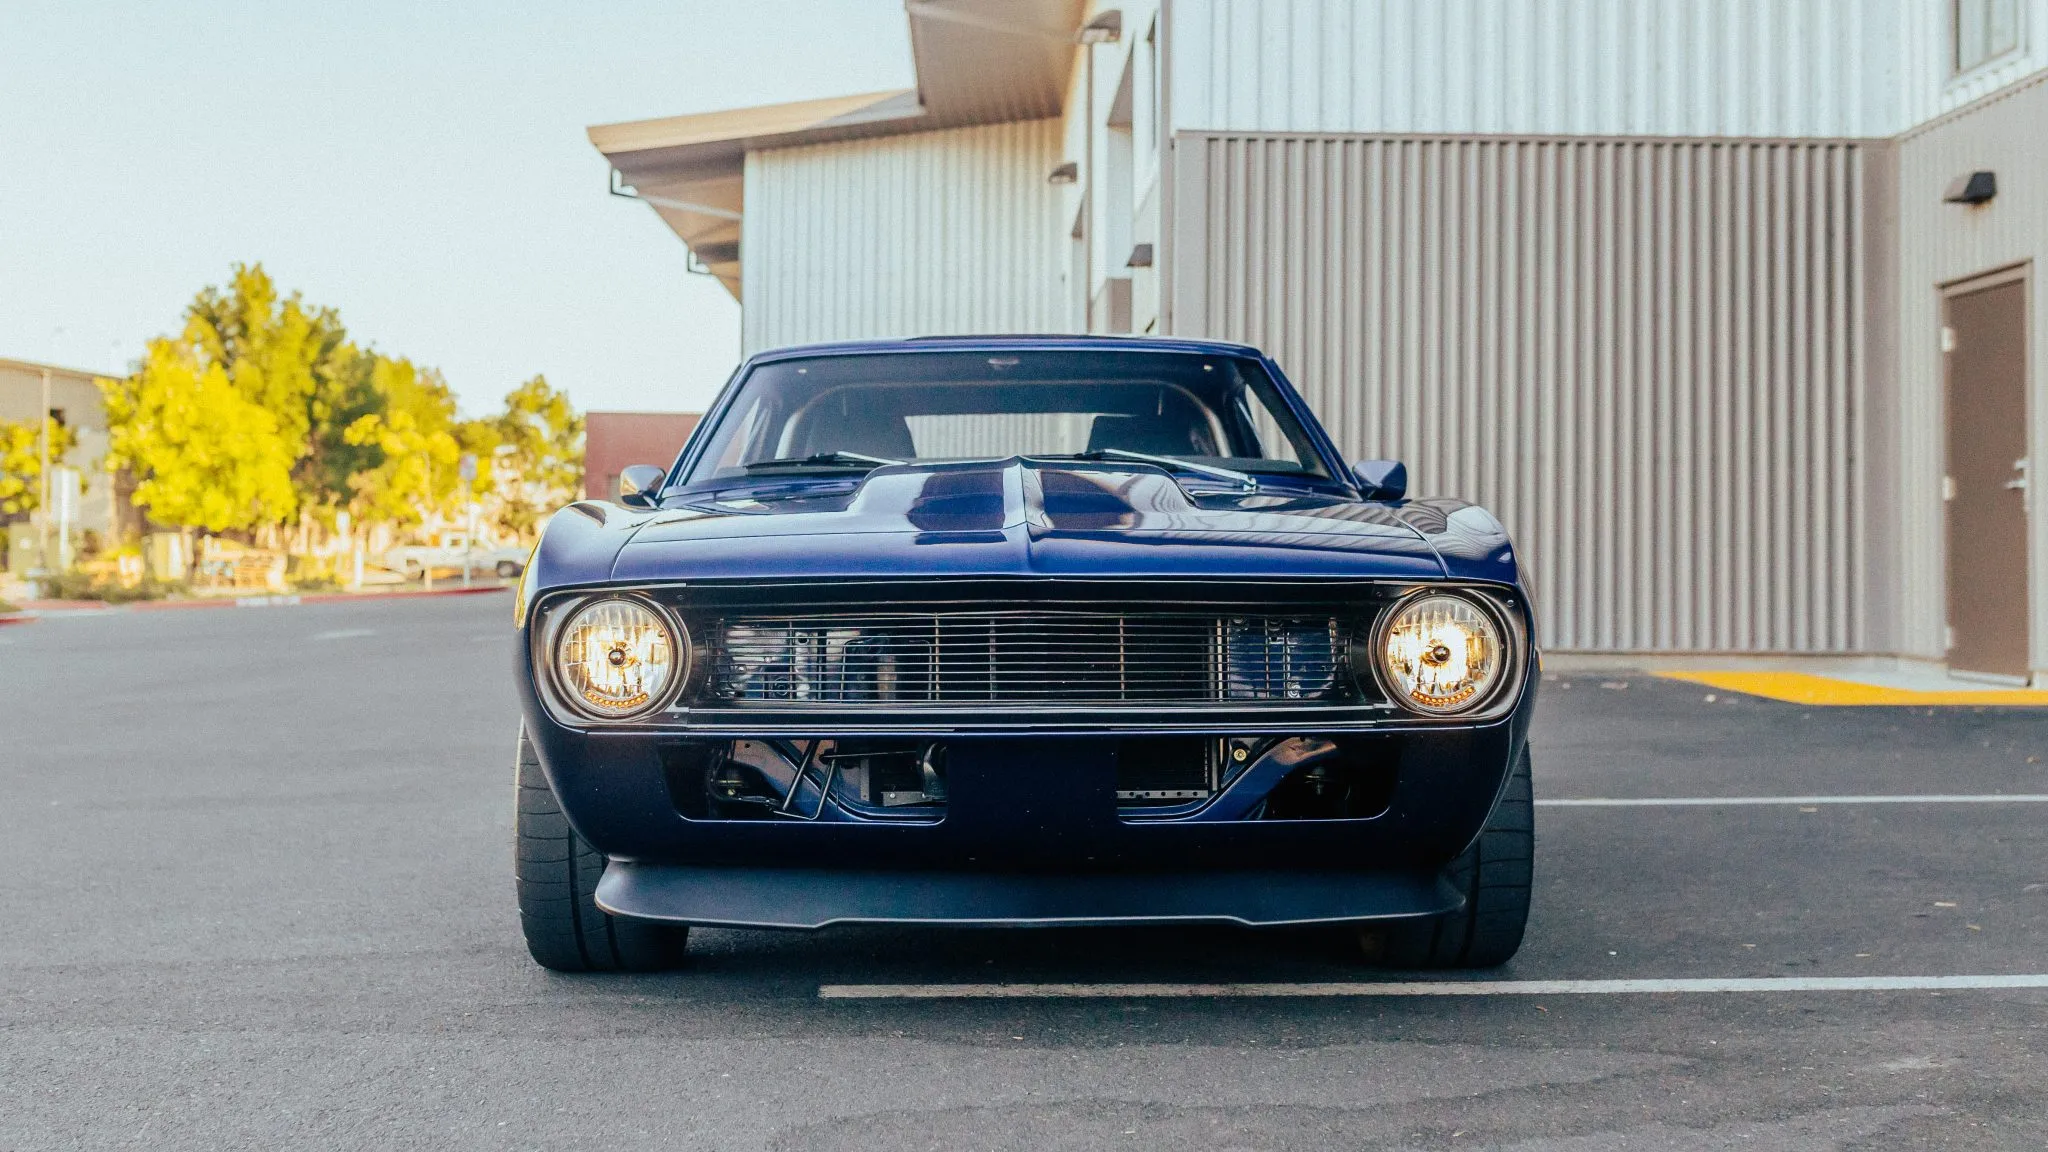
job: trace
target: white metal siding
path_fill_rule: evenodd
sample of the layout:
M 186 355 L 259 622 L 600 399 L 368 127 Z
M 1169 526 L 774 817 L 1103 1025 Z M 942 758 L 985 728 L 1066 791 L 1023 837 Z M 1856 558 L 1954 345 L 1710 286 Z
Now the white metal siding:
M 1243 131 L 1847 137 L 1890 135 L 1905 127 L 1902 63 L 1906 16 L 1913 12 L 1918 33 L 1945 0 L 1173 0 L 1171 113 L 1175 129 Z
M 1057 190 L 1045 176 L 1059 161 L 1060 123 L 1043 120 L 748 153 L 745 165 L 745 231 L 742 248 L 743 344 L 747 352 L 794 343 L 849 338 L 1063 329 L 1067 319 L 1061 288 L 1065 253 Z
M 1941 285 L 2024 262 L 2031 263 L 2030 458 L 2048 462 L 2048 283 L 2048 132 L 2048 76 L 2039 79 L 1907 137 L 1899 143 L 1898 418 L 1899 583 L 1898 606 L 1903 652 L 1933 658 L 1943 657 L 1946 616 L 1944 507 L 1941 498 L 1945 430 L 1940 318 Z M 2048 669 L 2048 534 L 2040 531 L 2047 468 L 2034 467 L 2038 488 L 2030 495 L 2034 528 L 2031 539 L 2033 668 Z M 1981 168 L 1997 172 L 1998 198 L 1979 208 L 1943 203 L 1943 190 L 1954 177 Z
M 1902 38 L 1904 94 L 1905 102 L 1896 132 L 1961 107 L 2048 66 L 2048 0 L 2019 0 L 2021 50 L 1993 61 L 1960 77 L 1953 73 L 1952 0 L 1908 0 L 1906 34 Z
M 1546 644 L 1564 650 L 1867 651 L 1864 298 L 1866 149 L 1851 144 L 1184 135 L 1176 140 L 1175 331 L 1250 342 L 1276 356 L 1349 454 L 1406 459 L 1418 494 L 1463 496 L 1491 507 L 1513 531 L 1533 574 Z

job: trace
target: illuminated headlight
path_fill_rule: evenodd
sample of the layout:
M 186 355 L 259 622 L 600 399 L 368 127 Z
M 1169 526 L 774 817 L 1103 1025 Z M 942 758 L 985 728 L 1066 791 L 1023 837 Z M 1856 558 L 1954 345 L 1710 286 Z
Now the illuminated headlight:
M 571 703 L 589 715 L 601 718 L 628 718 L 658 707 L 687 667 L 688 644 L 655 609 L 632 599 L 600 599 L 579 609 L 559 631 L 555 645 L 555 664 L 558 680 Z
M 1380 632 L 1379 659 L 1385 682 L 1398 702 L 1415 711 L 1437 715 L 1451 715 L 1474 710 L 1490 701 L 1507 672 L 1508 655 L 1501 626 L 1486 608 L 1462 595 L 1426 594 L 1400 605 Z

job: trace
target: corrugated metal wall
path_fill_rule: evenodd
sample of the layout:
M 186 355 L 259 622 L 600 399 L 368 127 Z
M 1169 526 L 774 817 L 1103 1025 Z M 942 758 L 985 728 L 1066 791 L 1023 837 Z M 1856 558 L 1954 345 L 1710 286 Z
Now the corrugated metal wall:
M 1940 479 L 1944 470 L 1944 397 L 1940 335 L 1942 285 L 2021 263 L 2032 264 L 2031 459 L 2048 461 L 2048 292 L 2041 279 L 2048 262 L 2048 133 L 2048 76 L 2043 76 L 1903 138 L 1898 145 L 1900 240 L 1896 330 L 1899 338 L 1898 452 L 1900 645 L 1908 653 L 1937 658 L 1943 655 L 1945 615 L 1945 534 Z M 2034 668 L 2048 668 L 2048 534 L 2039 530 L 2043 488 L 2034 490 L 2031 506 L 2035 522 L 2031 543 Z M 2000 193 L 1991 203 L 1975 208 L 1943 203 L 1943 190 L 1956 176 L 1982 168 L 1996 171 Z
M 995 331 L 1062 330 L 1068 319 L 1061 288 L 1066 251 L 1058 193 L 1045 176 L 1059 161 L 1060 122 L 1045 120 L 748 153 L 745 165 L 745 231 L 742 253 L 744 351 L 829 339 Z
M 1220 0 L 1172 0 L 1172 125 L 1177 130 L 1857 137 L 1890 135 L 1905 127 L 1903 59 L 1907 34 L 1940 33 L 1947 0 Z M 2036 39 L 2048 34 L 2048 22 L 2036 22 Z
M 1172 316 L 1177 333 L 1250 341 L 1275 354 L 1349 453 L 1407 459 L 1419 494 L 1464 496 L 1490 506 L 1514 531 L 1535 578 L 1546 644 L 1556 649 L 1844 652 L 1868 649 L 1865 403 L 1866 149 L 1843 143 L 1378 138 L 1187 134 L 1177 138 Z

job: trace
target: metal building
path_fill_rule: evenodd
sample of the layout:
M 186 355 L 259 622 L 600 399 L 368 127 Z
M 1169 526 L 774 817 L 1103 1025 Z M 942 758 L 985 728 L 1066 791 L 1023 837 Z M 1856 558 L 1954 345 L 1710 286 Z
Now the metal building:
M 2048 0 L 1099 0 L 906 0 L 916 89 L 590 129 L 593 144 L 742 302 L 747 349 L 829 338 L 1000 330 L 1151 331 L 1251 341 L 1274 353 L 1350 452 L 1407 459 L 1418 490 L 1484 501 L 1515 530 L 1534 573 L 1552 650 L 1889 655 L 2007 679 L 2048 674 L 2048 544 L 2028 489 L 2028 460 L 2048 458 L 2048 374 L 2038 350 L 2048 311 L 2033 274 L 2048 250 Z

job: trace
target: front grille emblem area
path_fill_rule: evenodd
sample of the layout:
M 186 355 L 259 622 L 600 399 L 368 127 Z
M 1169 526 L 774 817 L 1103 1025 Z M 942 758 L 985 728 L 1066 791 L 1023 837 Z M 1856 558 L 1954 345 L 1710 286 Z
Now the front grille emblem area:
M 714 703 L 838 704 L 1354 702 L 1358 694 L 1346 663 L 1353 623 L 1333 616 L 1173 613 L 951 611 L 909 614 L 740 616 L 718 621 L 710 633 L 717 655 L 706 694 Z

